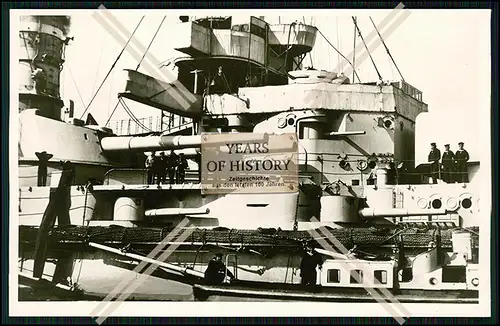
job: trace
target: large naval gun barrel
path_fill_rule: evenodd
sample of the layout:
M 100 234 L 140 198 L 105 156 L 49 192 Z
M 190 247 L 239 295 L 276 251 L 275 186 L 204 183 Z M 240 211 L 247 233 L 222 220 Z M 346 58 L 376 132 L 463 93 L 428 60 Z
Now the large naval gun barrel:
M 200 148 L 202 141 L 202 135 L 182 136 L 173 136 L 166 134 L 155 136 L 116 136 L 106 137 L 101 140 L 101 146 L 103 150 L 108 152 L 115 151 L 155 151 L 175 149 Z M 267 134 L 239 133 L 234 133 L 231 137 L 232 141 L 237 141 L 242 143 L 255 142 L 267 142 L 269 135 Z M 212 146 L 218 144 L 209 140 L 209 141 Z
M 164 150 L 174 149 L 193 148 L 201 146 L 201 135 L 187 136 L 177 136 L 161 135 L 159 136 L 128 136 L 124 137 L 120 136 L 112 137 L 106 137 L 101 140 L 101 146 L 104 151 L 124 151 L 128 150 L 139 151 Z
M 446 215 L 450 212 L 445 209 L 432 209 L 400 208 L 396 208 L 384 206 L 380 207 L 358 207 L 361 203 L 361 199 L 356 197 L 339 195 L 332 196 L 321 196 L 321 212 L 320 219 L 322 222 L 347 223 L 358 223 L 360 218 L 374 220 L 392 217 L 428 216 Z
M 392 217 L 415 216 L 438 215 L 445 215 L 448 213 L 446 209 L 416 209 L 394 208 L 387 209 L 381 208 L 382 209 L 372 208 L 363 208 L 358 212 L 361 217 L 368 218 L 377 218 Z

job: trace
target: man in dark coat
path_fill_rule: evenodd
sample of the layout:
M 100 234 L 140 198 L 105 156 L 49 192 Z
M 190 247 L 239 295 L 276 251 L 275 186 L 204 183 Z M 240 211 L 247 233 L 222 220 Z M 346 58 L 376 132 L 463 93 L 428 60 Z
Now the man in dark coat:
M 440 173 L 440 166 L 439 162 L 441 158 L 441 154 L 440 150 L 436 148 L 436 143 L 431 143 L 431 150 L 428 156 L 428 162 L 430 162 L 430 175 L 432 179 L 433 184 L 437 184 L 437 179 L 441 178 L 440 177 L 439 175 Z
M 42 187 L 46 186 L 47 180 L 47 168 L 48 162 L 53 156 L 53 154 L 49 154 L 45 151 L 41 151 L 43 152 L 35 152 L 35 154 L 38 158 L 39 160 L 37 178 L 37 185 L 38 187 Z
M 218 72 L 210 79 L 209 86 L 209 94 L 221 94 L 230 91 L 229 89 L 228 91 L 228 83 L 223 72 L 223 70 L 222 66 L 218 66 Z
M 460 183 L 468 183 L 469 181 L 468 174 L 467 163 L 470 159 L 469 154 L 464 148 L 464 144 L 463 142 L 459 142 L 458 144 L 459 148 L 455 154 L 455 158 L 457 171 L 457 179 L 456 181 Z
M 300 267 L 301 284 L 307 286 L 312 286 L 316 285 L 317 277 L 317 273 L 316 269 L 317 265 L 321 270 L 323 263 L 321 256 L 312 248 L 309 244 L 305 249 L 305 253 L 302 259 Z
M 208 266 L 204 274 L 204 277 L 207 284 L 222 284 L 226 275 L 232 280 L 235 276 L 227 269 L 225 265 L 222 261 L 222 253 L 218 253 L 209 261 Z
M 167 164 L 166 164 L 168 176 L 169 176 L 170 184 L 174 184 L 175 182 L 175 177 L 177 169 L 178 159 L 178 157 L 172 149 L 167 159 Z
M 442 156 L 442 178 L 446 183 L 450 183 L 454 182 L 455 169 L 455 165 L 454 154 L 450 149 L 450 145 L 449 144 L 445 144 L 445 149 Z
M 177 167 L 177 183 L 179 184 L 183 184 L 185 180 L 186 169 L 188 168 L 188 163 L 183 153 L 179 154 L 179 155 Z
M 165 153 L 162 151 L 157 159 L 156 166 L 157 172 L 156 170 L 157 180 L 157 185 L 164 184 L 166 180 L 166 173 L 167 161 L 166 163 L 167 158 L 165 157 Z
M 153 184 L 154 182 L 154 175 L 155 171 L 154 171 L 156 156 L 155 158 L 155 153 L 154 151 L 150 153 L 150 154 L 146 159 L 145 163 L 145 167 L 147 172 L 147 184 Z
M 34 87 L 37 94 L 42 94 L 46 93 L 47 81 L 47 76 L 44 70 L 40 68 L 37 68 L 33 70 L 32 74 L 32 78 L 34 82 Z

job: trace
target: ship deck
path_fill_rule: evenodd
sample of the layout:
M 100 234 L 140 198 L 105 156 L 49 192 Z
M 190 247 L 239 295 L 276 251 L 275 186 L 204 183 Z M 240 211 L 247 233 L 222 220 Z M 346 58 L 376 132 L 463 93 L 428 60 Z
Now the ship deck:
M 253 301 L 286 301 L 290 300 L 297 301 L 345 302 L 376 302 L 375 298 L 369 294 L 367 290 L 362 289 L 335 288 L 316 286 L 309 289 L 297 284 L 262 284 L 246 282 L 248 284 L 235 284 L 211 285 L 197 284 L 193 286 L 193 290 L 196 300 L 203 301 L 230 301 L 235 298 Z M 478 291 L 436 291 L 414 290 L 400 290 L 393 296 L 402 303 L 478 303 Z

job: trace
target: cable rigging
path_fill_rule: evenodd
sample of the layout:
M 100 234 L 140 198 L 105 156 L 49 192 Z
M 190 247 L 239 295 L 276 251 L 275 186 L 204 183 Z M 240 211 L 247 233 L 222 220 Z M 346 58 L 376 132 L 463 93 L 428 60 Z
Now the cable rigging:
M 111 77 L 110 90 L 109 95 L 107 109 L 108 107 L 107 115 L 109 116 L 110 105 L 113 97 L 113 88 L 114 76 L 114 72 L 112 72 Z
M 131 119 L 139 126 L 145 130 L 152 132 L 152 131 L 154 131 L 147 127 L 136 117 L 135 116 L 132 112 L 128 106 L 122 98 L 120 98 L 119 101 Z
M 345 60 L 350 64 L 353 69 L 354 73 L 358 79 L 359 81 L 360 79 L 357 73 L 354 69 L 354 67 L 352 63 L 338 50 L 336 48 L 324 35 L 318 28 L 317 30 L 318 32 L 332 48 Z
M 103 55 L 104 51 L 104 47 L 106 36 L 104 33 L 100 43 L 101 49 L 97 67 L 94 79 L 94 81 L 92 89 L 92 93 L 94 93 L 97 80 L 99 73 Z
M 352 19 L 356 29 L 357 29 L 359 36 L 361 39 L 373 64 L 380 81 L 383 81 L 383 79 L 377 67 L 369 50 L 366 44 L 359 28 L 357 24 L 357 21 L 355 17 L 352 17 Z
M 369 17 L 376 31 L 380 38 L 382 43 L 384 46 L 388 55 L 392 61 L 403 81 L 405 81 L 403 76 L 389 50 L 377 28 L 372 18 L 370 17 Z
M 105 127 L 109 124 L 110 120 L 117 108 L 120 103 L 120 97 L 119 97 L 117 102 L 113 110 L 109 116 L 107 121 L 106 122 Z
M 160 30 L 162 25 L 164 22 L 166 18 L 166 16 L 164 16 L 157 29 L 151 40 L 144 53 L 137 66 L 135 70 L 137 71 L 139 68 L 141 64 L 149 50 L 157 35 Z
M 81 102 L 84 108 L 85 106 L 86 108 L 86 104 L 85 104 L 82 96 L 78 86 L 74 77 L 72 73 L 72 71 L 69 65 L 67 63 L 66 65 L 67 67 L 71 78 L 78 94 Z
M 336 23 L 337 45 L 339 48 L 339 53 L 341 50 L 341 46 L 340 42 L 339 31 L 338 16 L 336 16 Z M 339 65 L 342 72 L 343 72 L 344 67 L 344 63 L 340 60 L 340 55 L 338 55 L 338 61 L 337 65 Z
M 313 61 L 311 51 L 308 52 L 308 53 L 311 65 L 311 68 L 313 68 Z M 304 15 L 303 18 L 304 24 L 306 24 L 306 20 Z M 311 18 L 311 24 L 309 25 L 313 25 L 312 22 L 312 16 Z
M 131 41 L 140 25 L 145 17 L 146 16 L 142 16 L 142 17 L 138 24 L 131 35 L 121 51 L 112 65 L 110 69 L 102 82 L 94 95 L 84 111 L 81 116 L 80 119 L 84 118 L 83 117 L 90 107 L 90 106 L 94 100 L 110 74 L 112 70 L 113 70 L 129 43 Z
M 355 82 L 355 72 L 356 74 L 355 67 L 356 51 L 356 38 L 357 34 L 356 32 L 356 28 L 354 25 L 354 33 L 353 50 L 353 65 L 352 63 L 353 71 L 353 82 Z M 361 81 L 358 76 L 358 81 L 361 82 Z M 356 17 L 353 18 L 356 19 Z

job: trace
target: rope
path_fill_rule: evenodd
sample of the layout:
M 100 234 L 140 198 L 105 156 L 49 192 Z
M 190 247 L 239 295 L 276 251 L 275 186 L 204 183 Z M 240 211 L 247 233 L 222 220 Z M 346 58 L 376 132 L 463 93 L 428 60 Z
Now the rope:
M 72 71 L 69 65 L 67 65 L 68 69 L 69 72 L 72 79 L 74 85 L 76 89 L 83 107 L 86 107 L 86 104 L 85 104 L 82 96 L 78 86 L 77 85 L 76 81 L 72 73 Z
M 310 61 L 311 67 L 312 69 L 313 67 L 313 63 L 312 54 L 310 50 L 308 53 Z M 307 24 L 306 21 L 305 16 L 303 16 L 303 21 L 305 25 Z M 314 25 L 312 23 L 312 19 L 311 17 L 311 21 L 310 25 Z
M 374 22 L 370 16 L 370 19 L 381 40 L 381 41 L 385 48 L 388 55 L 392 61 L 398 72 L 401 77 L 401 78 L 404 82 L 404 78 L 396 63 L 389 50 L 389 49 L 385 43 Z
M 143 60 L 148 52 L 150 48 L 150 47 L 155 39 L 162 25 L 166 18 L 166 16 L 164 16 L 161 22 L 152 39 L 145 51 L 137 66 L 135 70 L 137 71 L 139 68 Z
M 359 81 L 360 79 L 357 73 L 354 68 L 354 65 L 338 50 L 326 37 L 318 28 L 319 35 L 320 34 L 331 47 L 345 60 L 350 64 L 353 69 L 354 74 L 355 74 Z
M 103 35 L 101 41 L 101 49 L 97 67 L 94 79 L 93 87 L 92 88 L 92 93 L 93 91 L 94 93 L 97 80 L 99 73 L 101 63 L 104 50 L 104 46 L 103 46 L 105 38 L 106 38 L 106 33 L 103 33 Z
M 110 74 L 112 70 L 113 70 L 121 56 L 124 52 L 129 43 L 132 39 L 133 38 L 135 33 L 139 27 L 143 20 L 145 16 L 142 16 L 142 17 L 138 24 L 134 30 L 130 37 L 121 51 L 112 65 L 110 69 L 94 95 L 86 108 L 82 114 L 80 118 L 81 119 L 82 119 L 86 112 L 89 110 L 90 106 L 96 97 L 102 87 Z
M 367 46 L 362 35 L 357 23 L 356 19 L 353 17 L 352 17 L 355 27 L 356 28 L 361 39 L 373 64 L 380 81 L 383 81 L 383 79 L 379 71 Z
M 296 26 L 296 22 L 294 22 L 290 24 L 288 34 L 287 41 L 287 45 L 288 47 L 286 51 L 285 52 L 285 57 L 284 64 L 277 70 L 281 70 L 284 65 L 285 67 L 285 71 L 287 67 L 286 68 L 287 63 L 288 53 L 291 48 L 290 41 L 290 39 L 292 27 L 294 27 Z
M 111 114 L 106 122 L 105 126 L 107 126 L 109 124 L 110 120 L 112 117 L 117 108 L 120 103 L 120 100 L 118 100 Z
M 284 281 L 285 284 L 287 281 L 288 273 L 290 266 L 292 257 L 291 253 L 288 257 L 286 271 Z
M 119 100 L 126 112 L 134 122 L 136 122 L 139 126 L 145 130 L 152 132 L 152 131 L 154 131 L 147 127 L 138 120 L 128 107 L 126 103 L 120 98 Z
M 111 105 L 111 101 L 113 97 L 113 87 L 110 87 L 109 97 L 108 102 L 107 109 L 108 107 L 107 114 L 109 117 L 110 112 L 109 110 Z M 111 85 L 113 85 L 114 81 L 114 76 L 115 72 L 113 71 L 111 74 Z
M 23 30 L 21 33 L 22 35 L 25 47 L 27 56 L 27 59 L 31 61 L 30 64 L 30 68 L 32 72 L 34 71 L 33 66 L 33 60 L 30 59 L 29 54 L 28 46 L 26 40 L 25 33 Z
M 78 273 L 77 278 L 75 283 L 78 284 L 80 278 L 83 265 L 84 260 L 83 257 L 83 252 L 81 251 L 79 252 L 80 260 L 80 264 Z M 87 227 L 88 227 L 90 223 L 90 219 L 88 222 L 87 220 Z M 86 222 L 84 221 L 81 223 L 83 224 Z
M 353 69 L 353 82 L 355 82 L 355 78 L 356 74 L 355 66 L 356 52 L 355 53 L 356 45 L 356 38 L 357 34 L 356 32 L 356 28 L 354 28 L 354 33 L 353 50 L 353 61 L 352 65 Z M 358 81 L 361 82 L 361 79 L 360 81 L 358 76 Z M 353 18 L 356 19 L 356 17 Z

